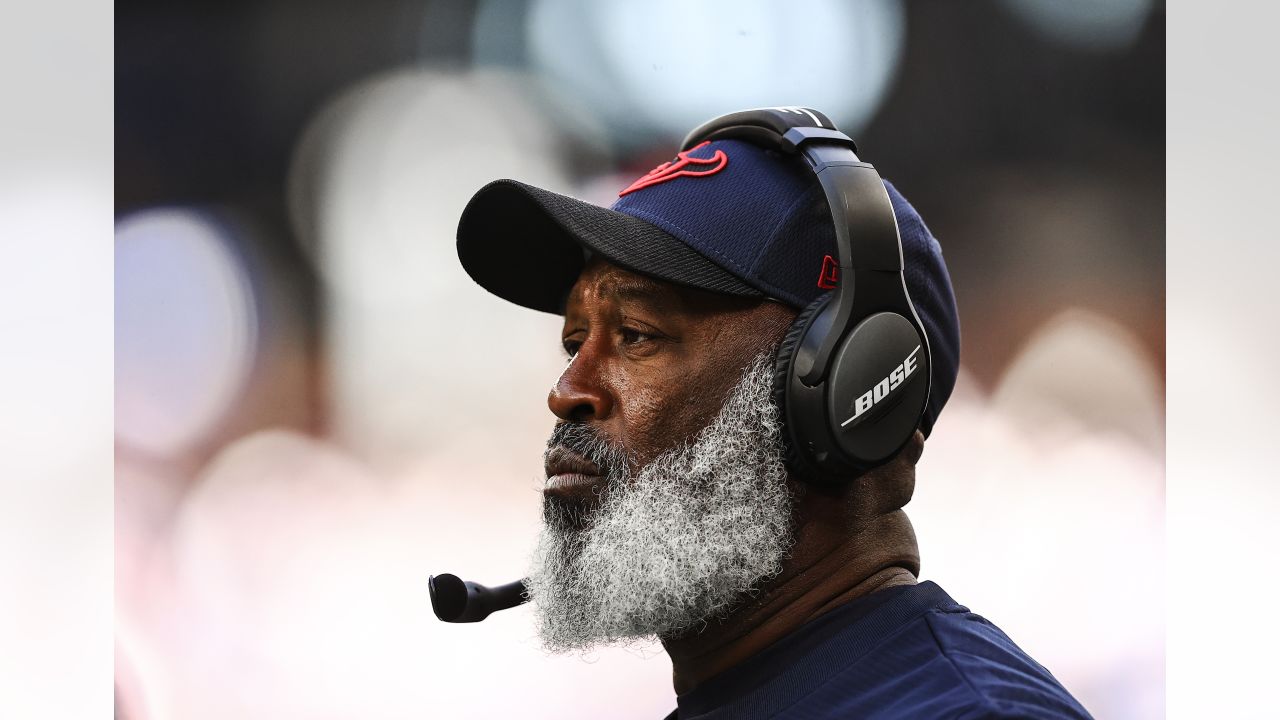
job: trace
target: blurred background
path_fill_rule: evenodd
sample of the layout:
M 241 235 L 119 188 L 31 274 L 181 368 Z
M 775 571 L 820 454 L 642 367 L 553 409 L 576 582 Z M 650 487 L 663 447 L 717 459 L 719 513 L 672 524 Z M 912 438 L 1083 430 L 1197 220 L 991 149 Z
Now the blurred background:
M 766 105 L 811 105 L 829 114 L 914 204 L 945 248 L 964 328 L 961 382 L 927 445 L 909 512 L 921 541 L 923 574 L 1007 632 L 1101 719 L 1164 716 L 1164 5 L 1146 0 L 841 1 L 636 2 L 573 0 L 386 1 L 355 3 L 117 3 L 115 33 L 116 717 L 136 720 L 204 718 L 661 717 L 674 706 L 669 663 L 659 646 L 552 657 L 539 649 L 527 607 L 469 626 L 442 625 L 430 612 L 425 579 L 441 571 L 496 584 L 522 575 L 538 526 L 541 451 L 552 423 L 544 396 L 562 366 L 558 318 L 510 306 L 478 289 L 457 265 L 452 236 L 464 202 L 488 180 L 508 176 L 606 205 L 632 180 L 671 156 L 687 129 L 721 112 Z

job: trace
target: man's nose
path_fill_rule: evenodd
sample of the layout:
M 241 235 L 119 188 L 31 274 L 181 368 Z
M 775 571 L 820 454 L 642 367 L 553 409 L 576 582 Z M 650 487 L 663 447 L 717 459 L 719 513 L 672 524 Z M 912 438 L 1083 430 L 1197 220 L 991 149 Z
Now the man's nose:
M 571 361 L 549 393 L 548 404 L 551 411 L 561 420 L 581 422 L 589 420 L 599 420 L 608 416 L 612 410 L 613 398 L 600 380 L 599 369 L 583 347 Z

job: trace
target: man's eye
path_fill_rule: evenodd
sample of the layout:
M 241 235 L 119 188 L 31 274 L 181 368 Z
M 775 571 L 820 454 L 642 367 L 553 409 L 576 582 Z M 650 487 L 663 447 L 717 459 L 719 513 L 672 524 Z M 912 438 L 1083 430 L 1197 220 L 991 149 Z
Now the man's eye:
M 562 345 L 567 355 L 572 358 L 577 354 L 582 344 L 580 341 L 567 339 L 562 341 Z
M 620 330 L 620 334 L 623 344 L 629 345 L 645 341 L 654 339 L 656 336 L 634 329 L 625 327 Z

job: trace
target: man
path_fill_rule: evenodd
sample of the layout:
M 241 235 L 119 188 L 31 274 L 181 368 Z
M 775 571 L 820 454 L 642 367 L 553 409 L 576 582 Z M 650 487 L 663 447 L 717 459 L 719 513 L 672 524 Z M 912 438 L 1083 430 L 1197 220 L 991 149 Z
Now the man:
M 798 159 L 736 138 L 703 142 L 631 184 L 610 210 L 509 180 L 493 182 L 475 194 L 459 221 L 458 248 L 463 267 L 486 289 L 520 305 L 565 316 L 561 338 L 569 363 L 547 398 L 557 421 L 547 449 L 544 522 L 528 584 L 544 644 L 557 652 L 658 637 L 671 657 L 678 707 L 670 718 L 1080 718 L 1089 716 L 1059 683 L 997 628 L 958 604 L 933 582 L 918 583 L 919 555 L 911 525 L 902 509 L 914 490 L 914 467 L 958 372 L 959 329 L 950 282 L 938 243 L 896 188 L 884 182 L 901 236 L 906 285 L 931 350 L 929 399 L 915 433 L 891 461 L 833 484 L 810 482 L 789 458 L 775 386 L 776 356 L 799 311 L 840 281 L 830 267 L 835 244 L 832 214 L 813 172 Z

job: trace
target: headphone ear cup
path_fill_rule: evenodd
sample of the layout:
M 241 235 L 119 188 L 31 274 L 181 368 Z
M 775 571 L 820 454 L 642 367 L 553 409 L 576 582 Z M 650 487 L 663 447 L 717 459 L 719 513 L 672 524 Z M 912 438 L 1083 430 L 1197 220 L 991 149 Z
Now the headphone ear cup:
M 792 362 L 796 350 L 804 336 L 812 319 L 826 306 L 830 299 L 830 293 L 825 293 L 814 300 L 798 314 L 777 349 L 772 390 L 772 397 L 779 414 L 780 434 L 783 446 L 784 463 L 798 478 L 807 479 L 809 475 L 806 462 L 799 456 L 787 418 L 787 388 L 790 382 Z

